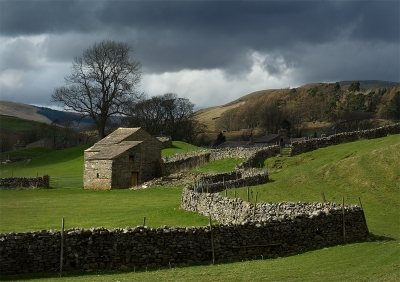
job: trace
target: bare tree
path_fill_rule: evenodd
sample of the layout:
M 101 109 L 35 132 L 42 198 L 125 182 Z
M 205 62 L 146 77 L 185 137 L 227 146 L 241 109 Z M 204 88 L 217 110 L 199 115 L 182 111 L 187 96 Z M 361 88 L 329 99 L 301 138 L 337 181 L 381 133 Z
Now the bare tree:
M 223 130 L 230 131 L 236 126 L 237 110 L 236 108 L 231 108 L 233 109 L 229 109 L 222 113 L 220 117 L 217 121 L 217 123 L 218 129 Z
M 141 67 L 141 63 L 132 59 L 130 55 L 132 48 L 129 44 L 108 40 L 104 40 L 85 50 L 82 56 L 75 57 L 72 66 L 72 74 L 64 78 L 67 85 L 55 89 L 52 95 L 52 101 L 64 104 L 65 110 L 76 111 L 84 116 L 90 116 L 94 121 L 97 128 L 99 141 L 105 136 L 105 129 L 108 119 L 112 116 L 118 114 L 125 114 L 128 106 L 138 100 L 142 96 L 137 91 L 142 76 Z

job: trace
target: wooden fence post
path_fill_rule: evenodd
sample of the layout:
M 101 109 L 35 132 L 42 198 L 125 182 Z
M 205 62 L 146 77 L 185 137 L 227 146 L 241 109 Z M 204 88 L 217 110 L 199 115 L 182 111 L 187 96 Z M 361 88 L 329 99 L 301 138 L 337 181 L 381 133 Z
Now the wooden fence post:
M 253 220 L 255 220 L 256 206 L 257 204 L 258 192 L 256 192 L 255 201 L 253 213 Z
M 60 265 L 59 269 L 60 267 L 59 277 L 63 276 L 62 275 L 63 265 L 63 259 L 64 253 L 63 255 L 64 241 L 64 227 L 65 225 L 64 218 L 62 218 L 62 222 L 61 235 L 61 243 L 60 260 Z
M 214 246 L 213 239 L 213 232 L 211 218 L 211 213 L 209 216 L 210 234 L 211 232 L 211 242 L 212 258 L 212 263 L 214 266 L 215 258 Z
M 325 204 L 326 203 L 326 199 L 324 193 L 324 192 L 321 193 L 322 199 L 322 200 Z
M 143 220 L 143 226 L 145 226 L 146 221 L 146 217 L 144 217 Z
M 346 235 L 345 220 L 345 213 L 344 200 L 344 196 L 342 199 L 342 219 L 343 235 L 343 241 L 346 242 Z

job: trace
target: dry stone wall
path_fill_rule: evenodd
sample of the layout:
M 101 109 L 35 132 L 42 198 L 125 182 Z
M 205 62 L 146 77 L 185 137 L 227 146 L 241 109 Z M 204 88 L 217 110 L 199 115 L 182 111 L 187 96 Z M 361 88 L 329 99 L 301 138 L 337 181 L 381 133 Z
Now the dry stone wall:
M 225 174 L 207 175 L 203 177 L 196 183 L 189 188 L 198 192 L 217 193 L 229 189 L 244 187 L 249 186 L 253 186 L 263 184 L 268 182 L 269 180 L 267 171 L 257 171 L 252 169 L 247 171 L 239 170 Z
M 82 229 L 70 229 L 65 231 L 63 265 L 63 270 L 104 270 L 141 267 L 156 267 L 180 265 L 189 265 L 195 263 L 210 262 L 212 258 L 211 231 L 210 226 L 202 227 L 167 227 L 151 228 L 144 226 L 133 228 L 127 227 L 110 230 L 102 228 Z M 330 209 L 329 214 L 323 211 L 291 220 L 265 222 L 249 222 L 238 225 L 232 224 L 212 225 L 212 233 L 215 261 L 270 258 L 343 242 L 342 214 L 335 209 Z M 57 272 L 60 264 L 61 232 L 54 230 L 48 231 L 44 230 L 35 232 L 0 234 L 0 267 L 1 275 L 8 275 L 41 272 Z M 346 207 L 345 224 L 347 241 L 352 241 L 364 237 L 366 233 L 365 225 L 360 221 L 362 210 Z
M 207 163 L 213 161 L 229 158 L 241 158 L 247 160 L 240 164 L 236 168 L 247 168 L 256 166 L 258 162 L 262 161 L 268 157 L 275 156 L 280 153 L 280 146 L 269 146 L 267 147 L 263 147 L 241 148 L 243 147 L 217 149 L 193 151 L 183 154 L 178 154 L 171 157 L 163 157 L 164 165 L 164 171 L 168 174 L 191 169 Z
M 12 158 L 6 157 L 2 157 L 4 158 L 0 158 L 0 163 L 4 164 L 9 163 L 19 162 L 21 161 L 28 160 L 31 158 L 25 157 L 10 157 Z
M 293 202 L 270 203 L 260 202 L 255 205 L 239 198 L 233 198 L 225 197 L 218 193 L 204 193 L 200 191 L 194 186 L 188 186 L 183 189 L 181 203 L 181 208 L 190 211 L 197 212 L 206 216 L 212 215 L 213 219 L 217 220 L 224 224 L 241 224 L 249 222 L 275 222 L 296 221 L 311 217 L 318 216 L 322 214 L 330 215 L 342 212 L 342 206 L 335 203 L 315 203 Z M 353 205 L 345 205 L 346 213 L 355 213 L 362 212 L 360 207 Z M 363 217 L 358 218 L 359 223 L 363 223 Z
M 24 177 L 16 177 L 4 178 L 0 178 L 0 188 L 48 188 L 49 186 L 49 177 L 48 175 L 44 175 L 41 177 L 30 178 Z
M 341 133 L 322 138 L 315 138 L 302 141 L 296 141 L 291 144 L 291 156 L 297 155 L 318 149 L 333 145 L 345 143 L 356 141 L 362 139 L 371 139 L 384 137 L 388 135 L 396 134 L 400 134 L 400 123 L 398 123 L 393 125 L 381 127 L 373 129 L 350 132 Z

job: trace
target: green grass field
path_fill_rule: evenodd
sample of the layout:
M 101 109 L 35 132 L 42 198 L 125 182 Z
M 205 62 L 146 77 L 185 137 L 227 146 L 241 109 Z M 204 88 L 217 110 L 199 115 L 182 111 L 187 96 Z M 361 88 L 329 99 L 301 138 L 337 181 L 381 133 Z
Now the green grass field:
M 171 156 L 177 154 L 187 153 L 193 151 L 200 150 L 204 149 L 184 142 L 178 141 L 173 141 L 172 146 L 171 148 L 167 148 L 162 150 L 162 155 L 165 156 Z
M 215 161 L 190 170 L 190 172 L 204 173 L 219 173 L 232 171 L 236 165 L 241 163 L 246 159 L 236 158 L 227 158 L 229 159 L 224 159 Z
M 134 272 L 76 273 L 66 273 L 64 277 L 57 280 L 74 281 L 263 281 L 400 281 L 400 134 L 387 137 L 373 140 L 365 140 L 329 147 L 290 158 L 284 157 L 268 159 L 264 165 L 270 170 L 271 183 L 251 188 L 253 203 L 258 192 L 258 201 L 274 202 L 279 201 L 321 201 L 321 194 L 323 191 L 328 201 L 341 202 L 343 196 L 346 203 L 358 204 L 358 198 L 361 198 L 369 229 L 376 236 L 370 241 L 334 246 L 277 259 L 236 262 L 155 270 L 138 269 Z M 178 210 L 182 187 L 158 187 L 142 190 L 86 191 L 80 188 L 70 189 L 0 190 L 0 232 L 36 230 L 41 229 L 60 229 L 61 217 L 66 217 L 66 227 L 116 227 L 135 226 L 141 223 L 146 215 L 146 225 L 157 227 L 163 225 L 207 225 L 207 219 L 196 214 Z M 64 165 L 57 160 L 65 158 L 65 162 L 82 168 L 82 158 L 77 155 L 69 159 L 65 156 L 71 153 L 59 158 L 54 155 L 48 161 L 49 174 L 69 175 L 57 167 Z M 54 281 L 58 274 L 17 276 L 18 281 Z M 22 171 L 32 164 L 30 171 L 34 172 L 39 167 L 45 167 L 41 158 L 45 159 L 46 154 L 37 158 L 37 168 L 34 160 L 26 167 L 14 171 Z M 245 189 L 237 189 L 237 195 L 245 198 Z M 227 196 L 232 196 L 234 191 L 229 191 Z M 1 277 L 2 281 L 13 277 Z M 75 167 L 74 178 L 79 170 Z
M 31 130 L 33 128 L 39 128 L 39 127 L 41 123 L 35 121 L 9 116 L 0 115 L 0 127 L 3 128 L 11 130 L 15 132 L 22 132 L 27 130 Z
M 16 150 L 4 152 L 0 153 L 0 157 L 4 157 L 15 158 L 19 157 L 26 158 L 35 158 L 40 156 L 41 155 L 54 151 L 54 149 L 43 147 L 39 147 L 41 148 L 27 148 Z

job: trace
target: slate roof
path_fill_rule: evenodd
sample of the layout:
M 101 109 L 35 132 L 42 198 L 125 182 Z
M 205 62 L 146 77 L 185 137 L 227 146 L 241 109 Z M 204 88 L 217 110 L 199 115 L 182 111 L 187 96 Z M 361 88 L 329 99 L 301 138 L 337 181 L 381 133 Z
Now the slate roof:
M 230 147 L 228 148 L 243 147 L 250 145 L 253 142 L 249 141 L 225 141 L 225 142 L 217 146 L 219 148 L 225 148 Z
M 140 129 L 139 127 L 137 128 L 119 128 L 117 129 L 109 135 L 104 138 L 95 144 L 94 146 L 101 145 L 106 145 L 119 143 L 127 138 L 134 133 Z
M 87 160 L 111 160 L 123 153 L 127 150 L 132 148 L 136 146 L 141 143 L 143 142 L 141 141 L 124 141 L 119 143 L 100 146 L 96 147 L 99 151 L 98 153 L 92 156 L 87 158 Z M 98 150 L 94 150 L 92 151 L 96 151 Z
M 266 135 L 261 137 L 254 141 L 256 143 L 268 143 L 277 138 L 279 138 L 280 135 L 278 134 L 268 134 Z
M 142 140 L 134 141 L 123 141 L 130 137 L 136 132 L 142 128 L 139 127 L 135 128 L 119 128 L 114 131 L 110 134 L 86 150 L 85 152 L 97 153 L 85 159 L 88 160 L 108 160 L 113 159 L 121 154 L 127 150 L 143 142 Z M 154 138 L 156 140 L 160 143 L 161 148 L 162 144 L 158 139 Z

